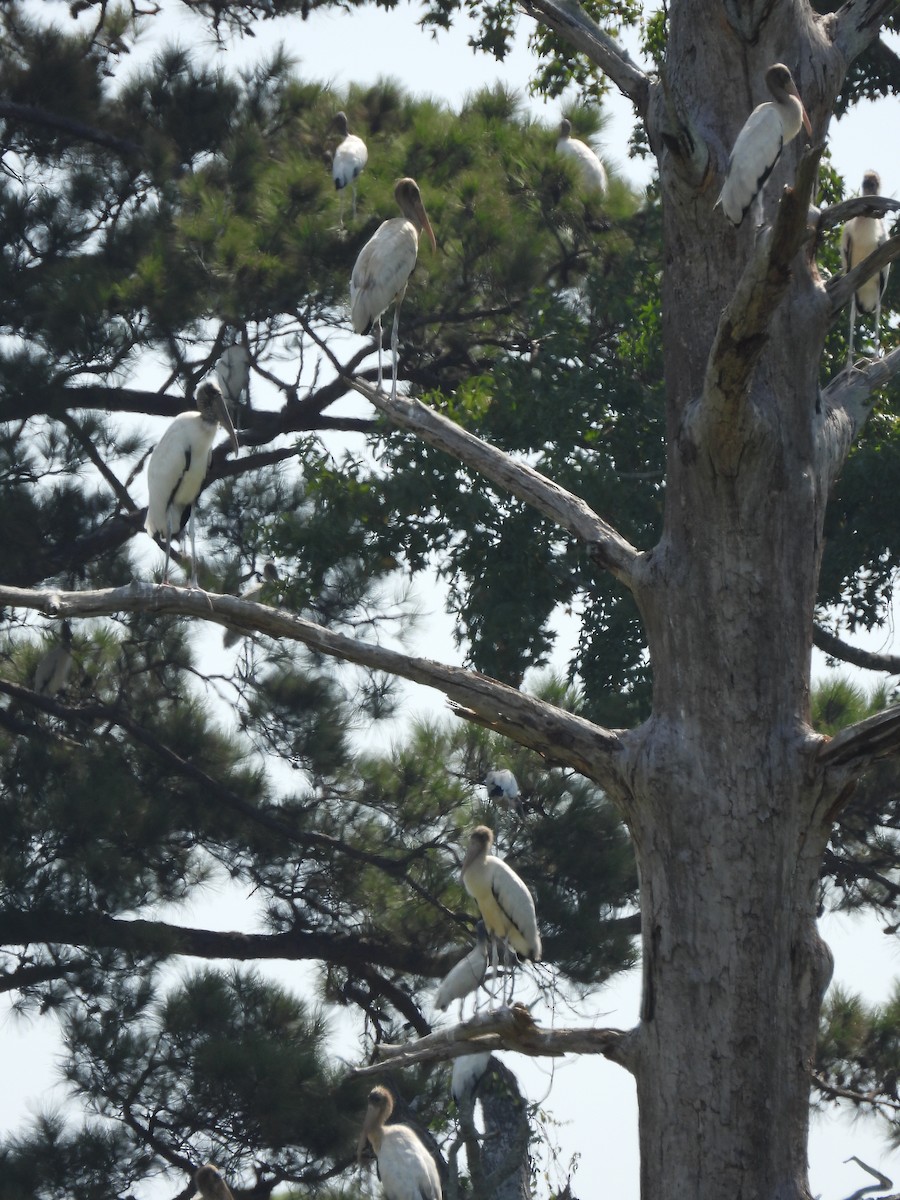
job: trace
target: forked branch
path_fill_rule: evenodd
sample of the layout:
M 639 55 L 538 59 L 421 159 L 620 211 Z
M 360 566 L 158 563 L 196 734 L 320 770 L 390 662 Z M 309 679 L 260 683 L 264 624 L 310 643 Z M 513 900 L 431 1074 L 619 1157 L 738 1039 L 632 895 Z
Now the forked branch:
M 826 408 L 845 412 L 851 424 L 850 436 L 854 436 L 864 424 L 870 410 L 873 395 L 900 372 L 900 347 L 881 358 L 875 360 L 861 368 L 854 366 L 838 375 L 822 392 L 822 400 Z

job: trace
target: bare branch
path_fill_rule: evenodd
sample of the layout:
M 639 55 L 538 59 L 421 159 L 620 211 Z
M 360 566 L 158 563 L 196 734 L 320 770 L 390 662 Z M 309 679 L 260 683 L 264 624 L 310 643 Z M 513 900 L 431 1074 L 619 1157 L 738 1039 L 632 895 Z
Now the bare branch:
M 886 19 L 896 7 L 896 0 L 848 0 L 834 15 L 821 19 L 826 28 L 830 26 L 833 44 L 840 50 L 848 65 L 874 41 L 878 38 L 881 27 Z
M 883 217 L 887 212 L 900 210 L 900 202 L 886 197 L 862 195 L 852 198 L 821 210 L 817 223 L 817 232 L 822 233 L 829 229 L 842 224 L 858 216 Z
M 525 13 L 546 26 L 576 49 L 583 53 L 603 71 L 623 94 L 632 101 L 639 116 L 646 117 L 650 85 L 649 77 L 640 70 L 624 49 L 593 20 L 575 0 L 522 0 L 521 7 Z
M 464 710 L 473 712 L 491 728 L 557 762 L 565 763 L 624 798 L 624 783 L 617 756 L 623 751 L 618 734 L 478 673 L 405 654 L 331 631 L 283 610 L 234 597 L 166 585 L 156 586 L 136 583 L 127 587 L 85 592 L 53 592 L 0 586 L 0 604 L 38 611 L 52 617 L 103 617 L 119 612 L 157 612 L 211 621 L 302 643 L 323 654 L 436 688 Z
M 97 451 L 91 440 L 69 413 L 65 412 L 60 417 L 61 422 L 80 445 L 88 458 L 108 484 L 126 512 L 136 513 L 138 508 L 125 487 Z
M 852 1161 L 857 1163 L 864 1170 L 877 1180 L 877 1184 L 864 1186 L 860 1188 L 845 1200 L 862 1200 L 862 1197 L 872 1192 L 886 1190 L 892 1187 L 892 1180 L 877 1169 L 871 1167 L 857 1156 L 853 1155 L 846 1159 L 845 1163 Z
M 857 770 L 869 762 L 895 754 L 900 748 L 900 705 L 881 711 L 842 730 L 832 738 L 821 743 L 818 755 L 820 763 L 828 767 L 853 765 Z
M 422 440 L 442 450 L 477 470 L 481 475 L 531 506 L 587 544 L 597 565 L 609 570 L 620 582 L 630 586 L 634 564 L 640 553 L 611 526 L 591 510 L 585 502 L 527 465 L 516 460 L 414 399 L 399 396 L 393 401 L 389 395 L 353 379 L 353 386 L 393 423 L 414 433 Z
M 871 254 L 849 272 L 834 277 L 827 282 L 825 289 L 831 303 L 832 314 L 837 314 L 848 301 L 861 284 L 874 275 L 883 267 L 900 257 L 900 233 L 888 239 Z
M 892 378 L 900 372 L 900 346 L 882 358 L 874 360 L 861 368 L 855 366 L 839 374 L 822 392 L 822 401 L 830 409 L 846 413 L 852 424 L 851 437 L 864 425 L 871 408 L 870 400 L 873 394 L 888 384 Z
M 893 674 L 900 674 L 900 655 L 885 654 L 867 651 L 861 648 L 850 645 L 820 625 L 814 625 L 813 642 L 821 651 L 850 664 L 865 669 Z
M 569 1028 L 542 1030 L 526 1008 L 518 1004 L 475 1017 L 464 1023 L 435 1032 L 414 1042 L 401 1045 L 379 1044 L 374 1047 L 379 1059 L 378 1063 L 356 1068 L 352 1073 L 358 1076 L 369 1076 L 384 1070 L 386 1066 L 401 1068 L 425 1062 L 446 1061 L 462 1056 L 502 1050 L 512 1050 L 533 1057 L 558 1057 L 572 1053 L 602 1055 L 631 1071 L 631 1038 L 627 1031 L 604 1028 Z

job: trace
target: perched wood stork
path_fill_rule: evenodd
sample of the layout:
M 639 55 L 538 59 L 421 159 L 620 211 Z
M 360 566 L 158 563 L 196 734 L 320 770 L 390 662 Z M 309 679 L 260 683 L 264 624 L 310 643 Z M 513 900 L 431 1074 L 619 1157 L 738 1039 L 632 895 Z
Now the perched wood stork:
M 72 650 L 72 631 L 70 623 L 64 620 L 61 624 L 60 640 L 45 653 L 39 661 L 34 672 L 32 687 L 34 692 L 52 698 L 65 688 L 73 661 Z
M 356 180 L 366 165 L 368 157 L 367 146 L 361 138 L 350 133 L 348 120 L 345 112 L 341 111 L 335 115 L 334 122 L 343 138 L 335 151 L 332 167 L 332 175 L 336 189 L 341 192 L 340 201 L 340 222 L 343 226 L 343 191 L 348 185 L 352 189 L 352 218 L 356 218 Z
M 460 1109 L 465 1102 L 471 1099 L 474 1092 L 488 1068 L 491 1058 L 491 1052 L 482 1052 L 476 1054 L 461 1056 L 454 1059 L 451 1075 L 451 1095 Z
M 198 1169 L 194 1177 L 194 1184 L 197 1189 L 196 1195 L 206 1200 L 233 1200 L 233 1195 L 217 1167 L 211 1163 L 207 1163 Z
M 517 781 L 513 773 L 507 769 L 490 770 L 485 776 L 484 782 L 489 798 L 493 800 L 501 800 L 506 807 L 512 810 L 521 811 L 520 793 Z
M 264 565 L 262 575 L 256 572 L 256 581 L 250 586 L 241 591 L 239 598 L 251 601 L 258 601 L 261 597 L 267 586 L 279 580 L 278 571 L 273 562 L 267 561 Z M 223 647 L 229 648 L 247 635 L 247 630 L 227 627 L 223 635 Z
M 462 1015 L 462 1002 L 466 996 L 478 989 L 485 980 L 488 962 L 488 934 L 484 921 L 478 921 L 476 928 L 476 944 L 447 974 L 440 982 L 434 996 L 434 1008 L 443 1012 L 455 1000 L 460 1000 L 460 1019 Z
M 148 480 L 149 502 L 145 528 L 150 535 L 163 534 L 166 539 L 166 556 L 163 580 L 167 583 L 172 537 L 179 533 L 188 519 L 192 563 L 191 586 L 196 586 L 196 558 L 193 508 L 208 469 L 213 440 L 220 422 L 229 435 L 235 452 L 239 449 L 236 434 L 218 382 L 206 378 L 198 387 L 196 397 L 198 411 L 181 413 L 175 417 L 155 448 L 148 463 Z
M 757 202 L 757 224 L 762 225 L 762 190 L 783 149 L 799 132 L 802 125 L 811 136 L 811 125 L 790 71 L 784 64 L 776 63 L 767 70 L 764 80 L 774 99 L 757 106 L 747 119 L 738 135 L 729 159 L 725 181 L 716 203 L 721 206 L 727 218 L 736 226 L 740 224 L 756 198 Z
M 608 182 L 606 169 L 596 153 L 584 142 L 571 136 L 571 122 L 567 119 L 562 119 L 556 146 L 557 152 L 575 163 L 580 173 L 583 184 L 586 189 L 598 192 L 602 195 L 606 193 Z
M 848 272 L 875 251 L 887 239 L 883 218 L 860 215 L 843 225 L 841 244 L 841 255 L 844 272 Z M 876 353 L 880 353 L 880 334 L 881 302 L 889 274 L 888 264 L 862 284 L 855 292 L 850 304 L 850 326 L 848 340 L 848 366 L 852 364 L 855 328 L 857 312 L 875 314 L 875 329 L 874 338 Z M 864 196 L 878 196 L 881 184 L 880 177 L 875 171 L 867 171 L 863 178 L 861 191 Z
M 412 1129 L 402 1124 L 386 1124 L 394 1108 L 393 1097 L 386 1087 L 378 1085 L 369 1094 L 367 1111 L 359 1141 L 357 1157 L 360 1164 L 367 1140 L 371 1144 L 377 1160 L 379 1173 L 386 1200 L 442 1200 L 442 1190 L 437 1166 L 432 1156 Z
M 226 400 L 234 406 L 240 404 L 243 397 L 248 393 L 250 377 L 250 354 L 247 346 L 242 343 L 234 343 L 224 349 L 213 368 L 222 393 Z
M 410 275 L 416 263 L 419 235 L 424 228 L 436 252 L 436 239 L 422 201 L 417 183 L 412 178 L 403 178 L 396 183 L 394 195 L 403 216 L 385 220 L 361 251 L 352 272 L 350 288 L 351 315 L 354 331 L 362 335 L 374 322 L 378 348 L 378 388 L 382 388 L 382 315 L 393 302 L 395 307 L 391 338 L 393 364 L 392 399 L 396 399 L 399 335 L 399 313 Z
M 472 832 L 461 870 L 463 884 L 466 890 L 475 900 L 492 941 L 492 961 L 494 977 L 498 972 L 498 940 L 502 940 L 506 951 L 510 947 L 527 960 L 539 961 L 542 953 L 541 940 L 537 925 L 534 901 L 529 889 L 517 874 L 502 860 L 490 854 L 494 838 L 492 830 L 486 826 L 478 826 Z

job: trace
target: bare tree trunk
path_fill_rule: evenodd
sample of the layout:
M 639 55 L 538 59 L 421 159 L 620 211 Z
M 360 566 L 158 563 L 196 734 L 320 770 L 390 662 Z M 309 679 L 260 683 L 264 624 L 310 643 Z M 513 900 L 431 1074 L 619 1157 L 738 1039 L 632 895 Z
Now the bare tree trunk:
M 477 1094 L 484 1121 L 484 1137 L 482 1142 L 481 1165 L 490 1200 L 532 1200 L 530 1161 L 528 1152 L 529 1128 L 527 1109 L 515 1076 L 504 1064 L 492 1058 L 490 1067 L 478 1085 Z

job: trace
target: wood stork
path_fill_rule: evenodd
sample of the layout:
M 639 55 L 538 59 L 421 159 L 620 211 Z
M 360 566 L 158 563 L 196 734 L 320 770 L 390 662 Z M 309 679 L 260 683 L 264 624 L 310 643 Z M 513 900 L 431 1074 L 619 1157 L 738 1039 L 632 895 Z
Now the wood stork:
M 521 806 L 519 786 L 513 773 L 507 769 L 490 770 L 485 776 L 484 782 L 489 798 L 493 800 L 501 800 L 507 808 L 520 812 Z
M 341 111 L 335 115 L 334 122 L 343 137 L 335 152 L 332 167 L 332 175 L 336 189 L 341 192 L 340 201 L 340 222 L 343 226 L 343 191 L 348 185 L 352 189 L 352 218 L 356 218 L 356 180 L 366 165 L 368 157 L 367 146 L 361 138 L 350 133 L 348 120 L 345 112 Z
M 279 580 L 278 571 L 273 562 L 267 561 L 264 565 L 262 575 L 256 572 L 256 581 L 249 587 L 241 591 L 239 598 L 250 601 L 258 601 L 261 597 L 267 586 Z M 223 635 L 223 647 L 229 648 L 247 635 L 247 630 L 227 627 Z
M 492 961 L 494 977 L 498 972 L 498 940 L 502 940 L 506 951 L 511 946 L 521 957 L 539 962 L 542 952 L 541 940 L 537 925 L 534 901 L 528 888 L 518 875 L 502 860 L 490 854 L 494 838 L 493 832 L 486 826 L 478 826 L 472 832 L 461 870 L 463 884 L 466 890 L 475 900 L 492 941 Z
M 248 392 L 250 377 L 250 354 L 247 346 L 242 343 L 234 343 L 224 349 L 213 368 L 222 393 L 226 400 L 236 407 Z
M 378 1085 L 369 1093 L 367 1110 L 358 1146 L 357 1159 L 361 1166 L 366 1140 L 371 1144 L 377 1160 L 379 1173 L 386 1200 L 442 1200 L 442 1189 L 436 1163 L 420 1139 L 410 1127 L 400 1124 L 386 1124 L 394 1108 L 393 1097 L 386 1087 Z
M 374 322 L 378 348 L 378 388 L 382 388 L 382 315 L 393 301 L 395 308 L 391 337 L 393 364 L 392 399 L 396 399 L 399 313 L 410 275 L 416 263 L 419 235 L 424 228 L 436 252 L 436 240 L 416 182 L 410 178 L 403 178 L 396 183 L 394 194 L 403 216 L 385 220 L 361 251 L 352 272 L 350 288 L 351 315 L 354 331 L 362 335 Z
M 206 1200 L 233 1200 L 233 1195 L 217 1167 L 211 1163 L 207 1163 L 198 1169 L 194 1177 L 194 1184 L 197 1189 L 196 1195 Z
M 727 218 L 736 226 L 740 224 L 756 198 L 757 225 L 762 225 L 762 190 L 780 155 L 783 147 L 796 137 L 802 125 L 810 136 L 812 132 L 810 122 L 790 71 L 784 64 L 776 63 L 766 71 L 765 82 L 774 99 L 758 105 L 749 116 L 739 133 L 729 158 L 725 181 L 716 204 L 721 206 Z
M 458 1109 L 471 1099 L 478 1084 L 483 1077 L 488 1068 L 491 1058 L 491 1052 L 482 1052 L 476 1054 L 461 1056 L 454 1059 L 451 1075 L 451 1093 Z
M 462 1002 L 466 996 L 478 989 L 484 981 L 487 972 L 488 958 L 488 934 L 484 921 L 478 921 L 476 928 L 476 944 L 447 974 L 440 982 L 434 996 L 434 1008 L 443 1012 L 455 1000 L 460 1000 L 460 1018 L 462 1018 Z
M 887 238 L 883 218 L 860 215 L 850 220 L 843 226 L 841 242 L 841 256 L 845 274 L 860 263 L 878 248 Z M 874 338 L 876 353 L 880 353 L 880 334 L 881 302 L 889 274 L 889 265 L 885 265 L 880 271 L 869 278 L 856 290 L 850 304 L 850 326 L 848 340 L 848 366 L 852 364 L 856 318 L 857 312 L 875 314 L 875 329 Z M 878 196 L 881 184 L 880 177 L 875 171 L 867 171 L 863 178 L 861 191 L 864 196 Z
M 562 119 L 556 146 L 557 152 L 576 164 L 585 188 L 603 195 L 607 192 L 608 181 L 606 169 L 596 153 L 584 142 L 571 136 L 571 122 L 567 119 Z
M 238 452 L 238 440 L 219 384 L 211 379 L 205 379 L 196 391 L 197 412 L 184 412 L 175 417 L 153 451 L 148 466 L 149 504 L 145 527 L 149 535 L 164 534 L 166 539 L 166 556 L 163 581 L 167 583 L 172 537 L 179 533 L 188 519 L 192 563 L 191 586 L 197 585 L 194 516 L 193 509 L 208 469 L 213 439 L 220 422 L 229 435 L 234 451 Z
M 32 687 L 34 692 L 52 698 L 65 688 L 73 661 L 72 650 L 72 631 L 70 623 L 65 620 L 61 622 L 60 640 L 45 653 L 39 661 L 34 672 Z

